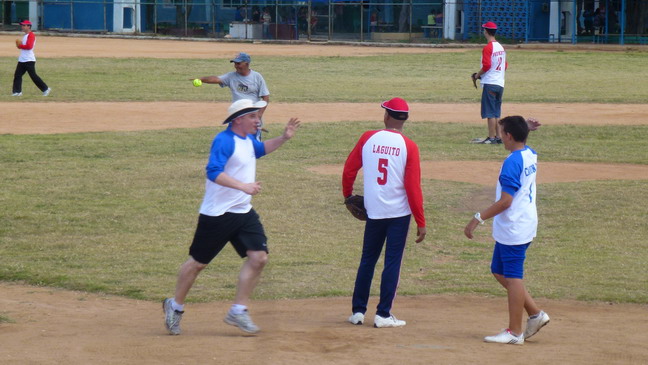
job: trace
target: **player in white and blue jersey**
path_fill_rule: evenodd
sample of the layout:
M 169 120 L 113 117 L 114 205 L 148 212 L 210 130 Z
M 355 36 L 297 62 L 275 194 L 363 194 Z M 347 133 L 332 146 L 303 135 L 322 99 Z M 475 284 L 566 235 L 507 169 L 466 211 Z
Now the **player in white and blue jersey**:
M 537 153 L 525 144 L 531 127 L 534 127 L 535 120 L 526 120 L 520 116 L 510 116 L 499 120 L 503 145 L 510 153 L 504 161 L 501 168 L 496 191 L 496 202 L 486 209 L 477 213 L 464 229 L 465 235 L 472 240 L 474 230 L 487 219 L 493 218 L 493 237 L 496 241 L 491 266 L 491 271 L 499 283 L 507 290 L 509 307 L 509 327 L 497 335 L 484 337 L 486 342 L 513 344 L 523 344 L 525 340 L 534 335 L 549 322 L 549 317 L 545 312 L 540 310 L 526 289 L 523 280 L 524 263 L 527 249 L 536 235 L 538 220 L 536 206 Z M 525 309 L 529 316 L 526 329 L 522 333 L 522 318 Z
M 180 335 L 180 321 L 184 312 L 185 299 L 199 273 L 215 258 L 228 242 L 232 244 L 239 256 L 246 259 L 240 271 L 234 302 L 224 320 L 228 324 L 233 325 L 248 333 L 255 333 L 260 330 L 252 321 L 248 313 L 247 305 L 268 259 L 267 240 L 259 217 L 252 207 L 250 199 L 261 191 L 261 183 L 256 180 L 256 159 L 274 151 L 294 136 L 301 122 L 296 118 L 291 118 L 281 136 L 261 142 L 254 137 L 260 126 L 258 111 L 267 105 L 264 101 L 253 102 L 248 99 L 242 99 L 232 103 L 228 110 L 228 118 L 223 122 L 229 126 L 214 138 L 206 168 L 206 189 L 193 241 L 189 249 L 189 259 L 180 267 L 175 290 L 175 296 L 164 300 L 165 326 L 171 335 Z

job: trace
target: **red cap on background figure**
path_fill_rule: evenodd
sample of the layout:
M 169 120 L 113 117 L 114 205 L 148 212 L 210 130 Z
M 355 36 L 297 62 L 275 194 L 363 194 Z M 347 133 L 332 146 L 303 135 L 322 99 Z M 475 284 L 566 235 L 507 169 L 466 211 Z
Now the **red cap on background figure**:
M 30 25 L 31 27 L 32 23 L 30 20 L 29 20 L 24 20 L 18 24 L 23 25 Z
M 497 25 L 494 22 L 490 21 L 482 25 L 482 28 L 490 29 L 495 30 L 497 29 Z
M 409 111 L 409 107 L 407 103 L 404 99 L 396 97 L 382 103 L 381 106 L 382 107 L 391 111 L 408 113 Z

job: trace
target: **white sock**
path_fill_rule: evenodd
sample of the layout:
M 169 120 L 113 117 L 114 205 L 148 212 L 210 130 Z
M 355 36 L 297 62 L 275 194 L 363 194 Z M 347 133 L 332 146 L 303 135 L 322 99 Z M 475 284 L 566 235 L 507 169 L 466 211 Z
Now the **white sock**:
M 233 304 L 230 310 L 231 313 L 235 315 L 239 315 L 244 313 L 247 309 L 248 308 L 244 305 L 238 304 Z
M 183 310 L 184 312 L 184 304 L 181 304 L 183 305 L 177 303 L 174 298 L 172 299 L 171 300 L 171 305 L 174 310 L 182 312 Z

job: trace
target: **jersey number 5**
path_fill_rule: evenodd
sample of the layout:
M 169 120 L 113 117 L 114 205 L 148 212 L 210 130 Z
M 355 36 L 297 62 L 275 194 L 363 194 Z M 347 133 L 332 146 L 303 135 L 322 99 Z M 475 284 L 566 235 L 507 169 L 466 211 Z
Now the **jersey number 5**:
M 379 175 L 377 179 L 377 183 L 380 185 L 385 185 L 387 182 L 387 175 L 388 159 L 379 159 L 378 162 L 378 170 L 381 175 Z

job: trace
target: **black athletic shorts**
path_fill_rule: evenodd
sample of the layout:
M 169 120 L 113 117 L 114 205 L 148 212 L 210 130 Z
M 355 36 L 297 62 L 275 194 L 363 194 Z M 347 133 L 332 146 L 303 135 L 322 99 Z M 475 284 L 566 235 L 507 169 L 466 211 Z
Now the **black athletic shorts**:
M 190 256 L 195 260 L 203 264 L 208 264 L 223 248 L 230 241 L 241 258 L 246 257 L 248 250 L 268 252 L 267 241 L 262 224 L 258 215 L 252 208 L 248 213 L 227 213 L 216 217 L 200 214 L 194 238 L 189 251 Z

